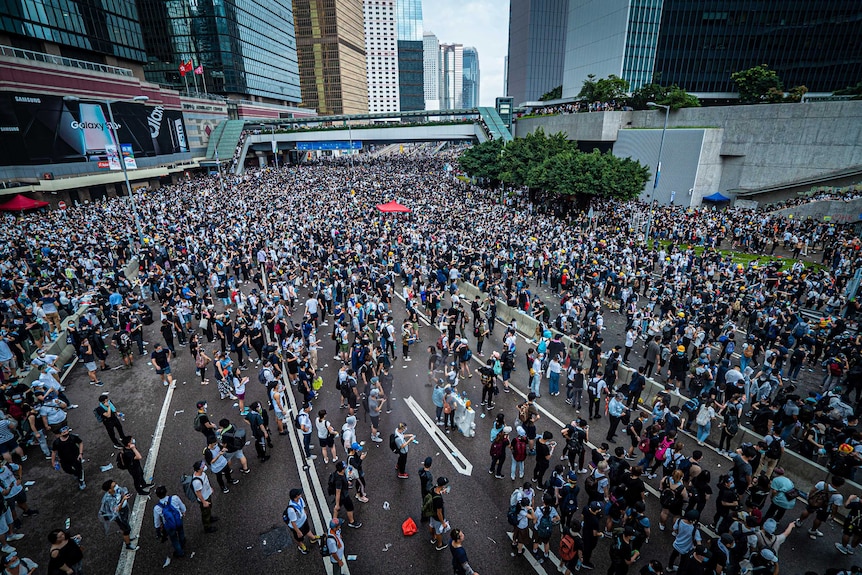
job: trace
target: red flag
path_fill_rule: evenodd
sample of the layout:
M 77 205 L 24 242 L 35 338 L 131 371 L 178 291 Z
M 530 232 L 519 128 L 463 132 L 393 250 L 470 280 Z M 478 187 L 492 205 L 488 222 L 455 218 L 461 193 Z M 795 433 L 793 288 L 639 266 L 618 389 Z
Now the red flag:
M 199 75 L 203 75 L 203 69 L 202 64 L 195 68 L 194 70 L 194 74 Z
M 187 72 L 191 71 L 191 67 L 187 67 L 186 63 L 185 62 L 181 62 L 179 66 L 179 71 L 182 77 L 184 77 Z

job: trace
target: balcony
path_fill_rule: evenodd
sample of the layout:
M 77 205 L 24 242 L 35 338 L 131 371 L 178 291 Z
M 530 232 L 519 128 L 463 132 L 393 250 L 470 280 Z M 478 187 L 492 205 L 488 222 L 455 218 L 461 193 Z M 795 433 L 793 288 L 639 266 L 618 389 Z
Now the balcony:
M 133 73 L 131 69 L 111 66 L 44 53 L 0 45 L 0 56 L 18 58 L 35 62 L 39 62 L 74 68 L 111 74 L 126 77 L 134 77 Z

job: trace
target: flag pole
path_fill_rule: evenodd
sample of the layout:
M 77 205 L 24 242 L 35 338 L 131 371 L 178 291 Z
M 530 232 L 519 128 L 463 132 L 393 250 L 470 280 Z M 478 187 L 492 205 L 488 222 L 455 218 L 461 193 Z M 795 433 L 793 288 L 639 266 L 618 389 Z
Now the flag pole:
M 196 74 L 194 74 L 194 65 L 192 59 L 188 60 L 191 64 L 193 76 L 193 80 L 196 93 L 198 93 L 198 87 L 196 78 Z
M 202 78 L 204 93 L 207 94 L 207 87 L 205 77 L 204 70 L 205 69 L 201 68 L 202 72 L 201 74 Z

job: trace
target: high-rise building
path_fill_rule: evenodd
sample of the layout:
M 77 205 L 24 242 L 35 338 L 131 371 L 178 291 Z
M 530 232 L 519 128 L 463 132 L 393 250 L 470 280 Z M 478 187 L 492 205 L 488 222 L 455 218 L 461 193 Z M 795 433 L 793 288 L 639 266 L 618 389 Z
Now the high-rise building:
M 3 0 L 0 4 L 0 43 L 18 48 L 109 65 L 116 65 L 131 62 L 143 63 L 147 60 L 135 0 Z
M 197 0 L 190 2 L 166 2 L 162 0 L 137 0 L 147 57 L 144 74 L 149 81 L 181 90 L 192 87 L 197 91 L 293 104 L 301 100 L 293 11 L 291 0 Z M 196 69 L 200 65 L 202 74 L 179 74 L 179 64 L 190 60 Z
M 538 100 L 541 96 L 562 84 L 566 45 L 566 25 L 568 0 L 510 0 L 509 28 L 506 95 L 514 99 L 516 105 L 523 102 Z
M 424 77 L 424 57 L 422 0 L 397 0 L 398 68 L 398 86 L 401 111 L 417 111 L 425 109 Z
M 423 33 L 423 72 L 425 107 L 426 110 L 439 110 L 441 102 L 441 55 L 440 46 L 437 36 L 430 32 Z
M 293 0 L 296 37 L 302 99 L 303 106 L 316 109 L 320 115 L 367 113 L 368 109 L 365 39 L 363 20 L 363 0 Z
M 473 47 L 465 47 L 463 50 L 463 87 L 462 104 L 463 108 L 474 108 L 479 106 L 480 75 L 480 71 L 478 51 Z
M 726 94 L 736 91 L 730 74 L 764 63 L 778 72 L 786 89 L 802 84 L 812 92 L 831 92 L 857 83 L 862 76 L 862 37 L 858 32 L 858 23 L 862 18 L 862 4 L 853 0 L 821 0 L 809 2 L 781 2 L 765 3 L 755 0 L 689 2 L 685 0 L 569 0 L 563 97 L 576 97 L 589 73 L 599 77 L 615 74 L 629 81 L 632 91 L 655 79 L 664 85 L 677 84 L 688 91 L 704 94 Z
M 440 44 L 441 61 L 440 84 L 440 110 L 458 109 L 462 108 L 463 88 L 463 44 Z
M 368 109 L 369 113 L 398 112 L 400 107 L 398 66 L 399 62 L 396 14 L 396 0 L 364 0 L 364 20 L 368 101 Z

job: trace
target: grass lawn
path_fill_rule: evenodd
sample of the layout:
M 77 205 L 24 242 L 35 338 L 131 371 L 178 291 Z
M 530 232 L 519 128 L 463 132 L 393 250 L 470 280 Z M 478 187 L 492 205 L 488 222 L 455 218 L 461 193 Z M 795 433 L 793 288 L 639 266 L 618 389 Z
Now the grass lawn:
M 803 260 L 792 259 L 773 255 L 755 254 L 725 249 L 721 249 L 717 252 L 724 257 L 731 256 L 734 264 L 741 264 L 745 267 L 754 260 L 758 260 L 761 265 L 767 265 L 773 262 L 781 262 L 781 270 L 790 269 L 799 260 L 807 269 L 811 269 L 819 271 L 826 267 L 821 264 Z M 705 249 L 704 246 L 694 246 L 694 251 L 697 255 L 701 255 Z M 667 247 L 673 243 L 668 240 L 662 240 L 658 243 L 663 247 Z M 650 240 L 650 248 L 652 244 L 655 240 Z

